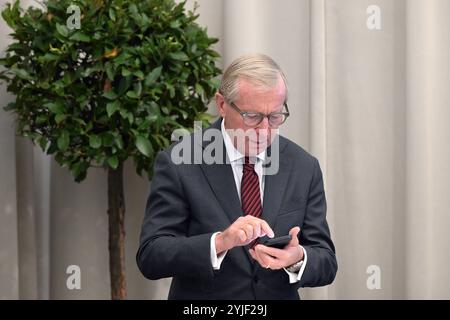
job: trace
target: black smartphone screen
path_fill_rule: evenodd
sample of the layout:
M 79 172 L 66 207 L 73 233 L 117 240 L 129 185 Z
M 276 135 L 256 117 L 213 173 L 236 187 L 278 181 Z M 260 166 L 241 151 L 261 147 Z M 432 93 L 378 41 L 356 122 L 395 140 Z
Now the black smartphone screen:
M 292 238 L 291 235 L 287 235 L 283 236 L 274 238 L 270 238 L 266 240 L 259 242 L 262 244 L 266 246 L 282 249 L 289 243 Z

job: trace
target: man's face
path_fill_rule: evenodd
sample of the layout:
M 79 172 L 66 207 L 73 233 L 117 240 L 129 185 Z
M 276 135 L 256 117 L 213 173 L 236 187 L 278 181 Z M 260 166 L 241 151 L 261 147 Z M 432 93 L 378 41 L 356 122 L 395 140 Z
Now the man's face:
M 221 94 L 217 92 L 216 97 L 216 103 L 220 114 L 225 120 L 225 127 L 233 142 L 236 149 L 246 156 L 253 156 L 258 154 L 265 150 L 272 142 L 277 132 L 278 127 L 270 127 L 269 122 L 266 116 L 258 126 L 247 126 L 240 113 L 227 103 Z M 280 78 L 277 85 L 269 89 L 259 89 L 244 79 L 240 79 L 238 83 L 239 88 L 236 100 L 232 101 L 242 112 L 258 112 L 267 115 L 274 112 L 279 112 L 283 111 L 283 105 L 285 101 L 286 90 L 283 80 Z

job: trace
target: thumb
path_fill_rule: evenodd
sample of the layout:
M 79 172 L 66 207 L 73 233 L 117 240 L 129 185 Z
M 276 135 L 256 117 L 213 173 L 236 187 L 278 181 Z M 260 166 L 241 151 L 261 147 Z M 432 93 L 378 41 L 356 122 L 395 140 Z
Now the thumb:
M 298 243 L 298 235 L 300 231 L 300 227 L 297 226 L 293 228 L 289 231 L 289 233 L 291 236 L 292 237 L 291 242 Z

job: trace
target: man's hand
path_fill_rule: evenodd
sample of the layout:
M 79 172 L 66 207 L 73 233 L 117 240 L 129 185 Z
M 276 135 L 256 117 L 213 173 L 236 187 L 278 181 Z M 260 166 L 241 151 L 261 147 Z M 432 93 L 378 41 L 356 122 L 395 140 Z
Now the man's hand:
M 257 238 L 265 236 L 272 238 L 274 237 L 274 233 L 266 221 L 252 216 L 249 215 L 240 217 L 224 231 L 218 234 L 215 239 L 216 253 L 219 254 L 224 251 L 231 249 L 238 246 L 244 246 L 250 243 Z
M 295 227 L 290 230 L 289 234 L 292 236 L 291 242 L 282 249 L 279 249 L 266 246 L 259 244 L 254 247 L 254 249 L 250 249 L 249 251 L 252 257 L 264 268 L 269 268 L 275 270 L 287 267 L 292 265 L 303 259 L 304 255 L 303 248 L 299 245 L 298 236 L 300 229 L 299 227 Z

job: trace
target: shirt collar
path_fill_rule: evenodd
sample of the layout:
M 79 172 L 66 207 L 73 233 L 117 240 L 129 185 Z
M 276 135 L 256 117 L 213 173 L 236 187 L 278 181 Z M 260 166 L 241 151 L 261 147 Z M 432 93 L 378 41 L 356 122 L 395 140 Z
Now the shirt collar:
M 225 145 L 226 151 L 231 163 L 235 161 L 237 161 L 244 158 L 245 156 L 237 150 L 232 142 L 230 137 L 226 131 L 224 124 L 225 119 L 222 119 L 221 126 L 221 130 Z M 255 156 L 259 159 L 264 162 L 265 160 L 266 150 L 265 150 Z

